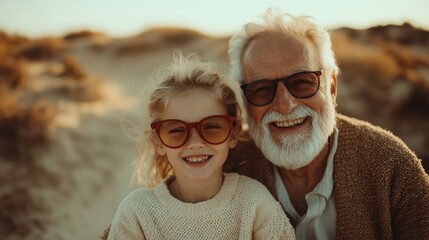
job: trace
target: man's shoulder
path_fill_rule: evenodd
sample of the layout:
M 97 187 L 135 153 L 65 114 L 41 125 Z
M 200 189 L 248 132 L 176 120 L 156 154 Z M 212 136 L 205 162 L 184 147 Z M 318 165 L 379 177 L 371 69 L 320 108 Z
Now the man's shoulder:
M 407 147 L 403 140 L 396 136 L 390 131 L 365 121 L 350 117 L 341 114 L 337 114 L 337 127 L 339 130 L 339 147 L 349 146 L 356 149 L 356 151 L 363 150 L 370 151 L 374 150 L 375 155 L 385 154 L 411 157 L 416 155 Z
M 337 126 L 340 132 L 340 134 L 346 137 L 353 138 L 360 137 L 364 139 L 380 141 L 381 140 L 392 142 L 397 142 L 403 145 L 404 143 L 399 137 L 394 135 L 391 131 L 375 125 L 366 121 L 346 116 L 341 114 L 337 114 Z
M 348 116 L 338 113 L 336 115 L 337 121 L 336 119 L 337 126 L 340 130 L 341 131 L 342 130 L 343 132 L 348 131 L 360 132 L 361 131 L 366 132 L 364 131 L 374 132 L 380 134 L 392 134 L 387 130 L 386 130 L 367 121 Z

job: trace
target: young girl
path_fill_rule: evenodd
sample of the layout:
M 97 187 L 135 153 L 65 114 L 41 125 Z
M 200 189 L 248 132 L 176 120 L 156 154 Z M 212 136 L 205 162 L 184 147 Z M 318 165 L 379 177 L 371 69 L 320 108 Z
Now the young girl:
M 173 60 L 165 71 L 166 75 L 153 78 L 156 88 L 150 91 L 147 107 L 148 114 L 143 126 L 148 133 L 140 143 L 142 155 L 136 168 L 136 177 L 148 186 L 157 185 L 150 189 L 138 189 L 127 196 L 121 203 L 113 220 L 108 239 L 283 239 L 294 239 L 294 231 L 282 209 L 264 186 L 255 180 L 233 173 L 222 173 L 222 166 L 227 157 L 229 149 L 235 147 L 241 128 L 240 118 L 241 114 L 234 92 L 214 70 L 211 65 L 200 62 L 194 54 L 184 58 L 180 52 L 176 52 Z

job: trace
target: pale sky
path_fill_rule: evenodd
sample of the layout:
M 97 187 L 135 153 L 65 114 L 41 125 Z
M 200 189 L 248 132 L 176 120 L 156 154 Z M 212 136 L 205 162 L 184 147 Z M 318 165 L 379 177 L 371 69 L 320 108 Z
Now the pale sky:
M 295 15 L 305 15 L 312 16 L 328 29 L 346 26 L 356 28 L 365 28 L 381 24 L 402 24 L 405 20 L 416 26 L 429 30 L 429 0 L 356 0 L 352 1 L 344 0 L 252 0 L 245 1 L 223 0 L 210 1 L 198 0 L 55 0 L 0 0 L 0 29 L 12 34 L 22 34 L 30 37 L 53 36 L 62 35 L 69 32 L 85 29 L 104 32 L 112 36 L 130 36 L 141 32 L 151 27 L 168 26 L 175 26 L 191 28 L 212 35 L 229 35 L 238 29 L 246 22 L 256 20 L 263 14 L 268 7 L 278 8 Z

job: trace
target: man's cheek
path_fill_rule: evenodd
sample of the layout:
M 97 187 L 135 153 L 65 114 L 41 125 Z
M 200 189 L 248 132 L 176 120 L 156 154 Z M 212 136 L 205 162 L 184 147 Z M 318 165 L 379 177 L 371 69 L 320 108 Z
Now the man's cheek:
M 261 123 L 266 111 L 265 112 L 265 108 L 261 107 L 257 107 L 251 106 L 248 104 L 247 106 L 249 117 L 253 119 L 255 122 L 255 123 L 259 125 Z

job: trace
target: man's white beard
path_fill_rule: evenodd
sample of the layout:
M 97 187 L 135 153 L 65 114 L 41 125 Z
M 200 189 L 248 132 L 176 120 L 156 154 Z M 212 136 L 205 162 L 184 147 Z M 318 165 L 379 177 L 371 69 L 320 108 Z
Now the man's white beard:
M 249 133 L 266 158 L 276 165 L 288 169 L 297 169 L 308 165 L 321 151 L 333 131 L 335 124 L 335 108 L 331 99 L 326 100 L 326 107 L 319 115 L 312 109 L 307 106 L 298 105 L 290 114 L 284 115 L 278 112 L 270 112 L 265 115 L 260 125 L 256 124 L 253 118 L 249 114 Z M 276 121 L 285 121 L 303 118 L 308 116 L 311 118 L 311 129 L 305 129 L 298 133 L 282 136 L 280 144 L 276 143 L 271 135 L 269 124 Z

